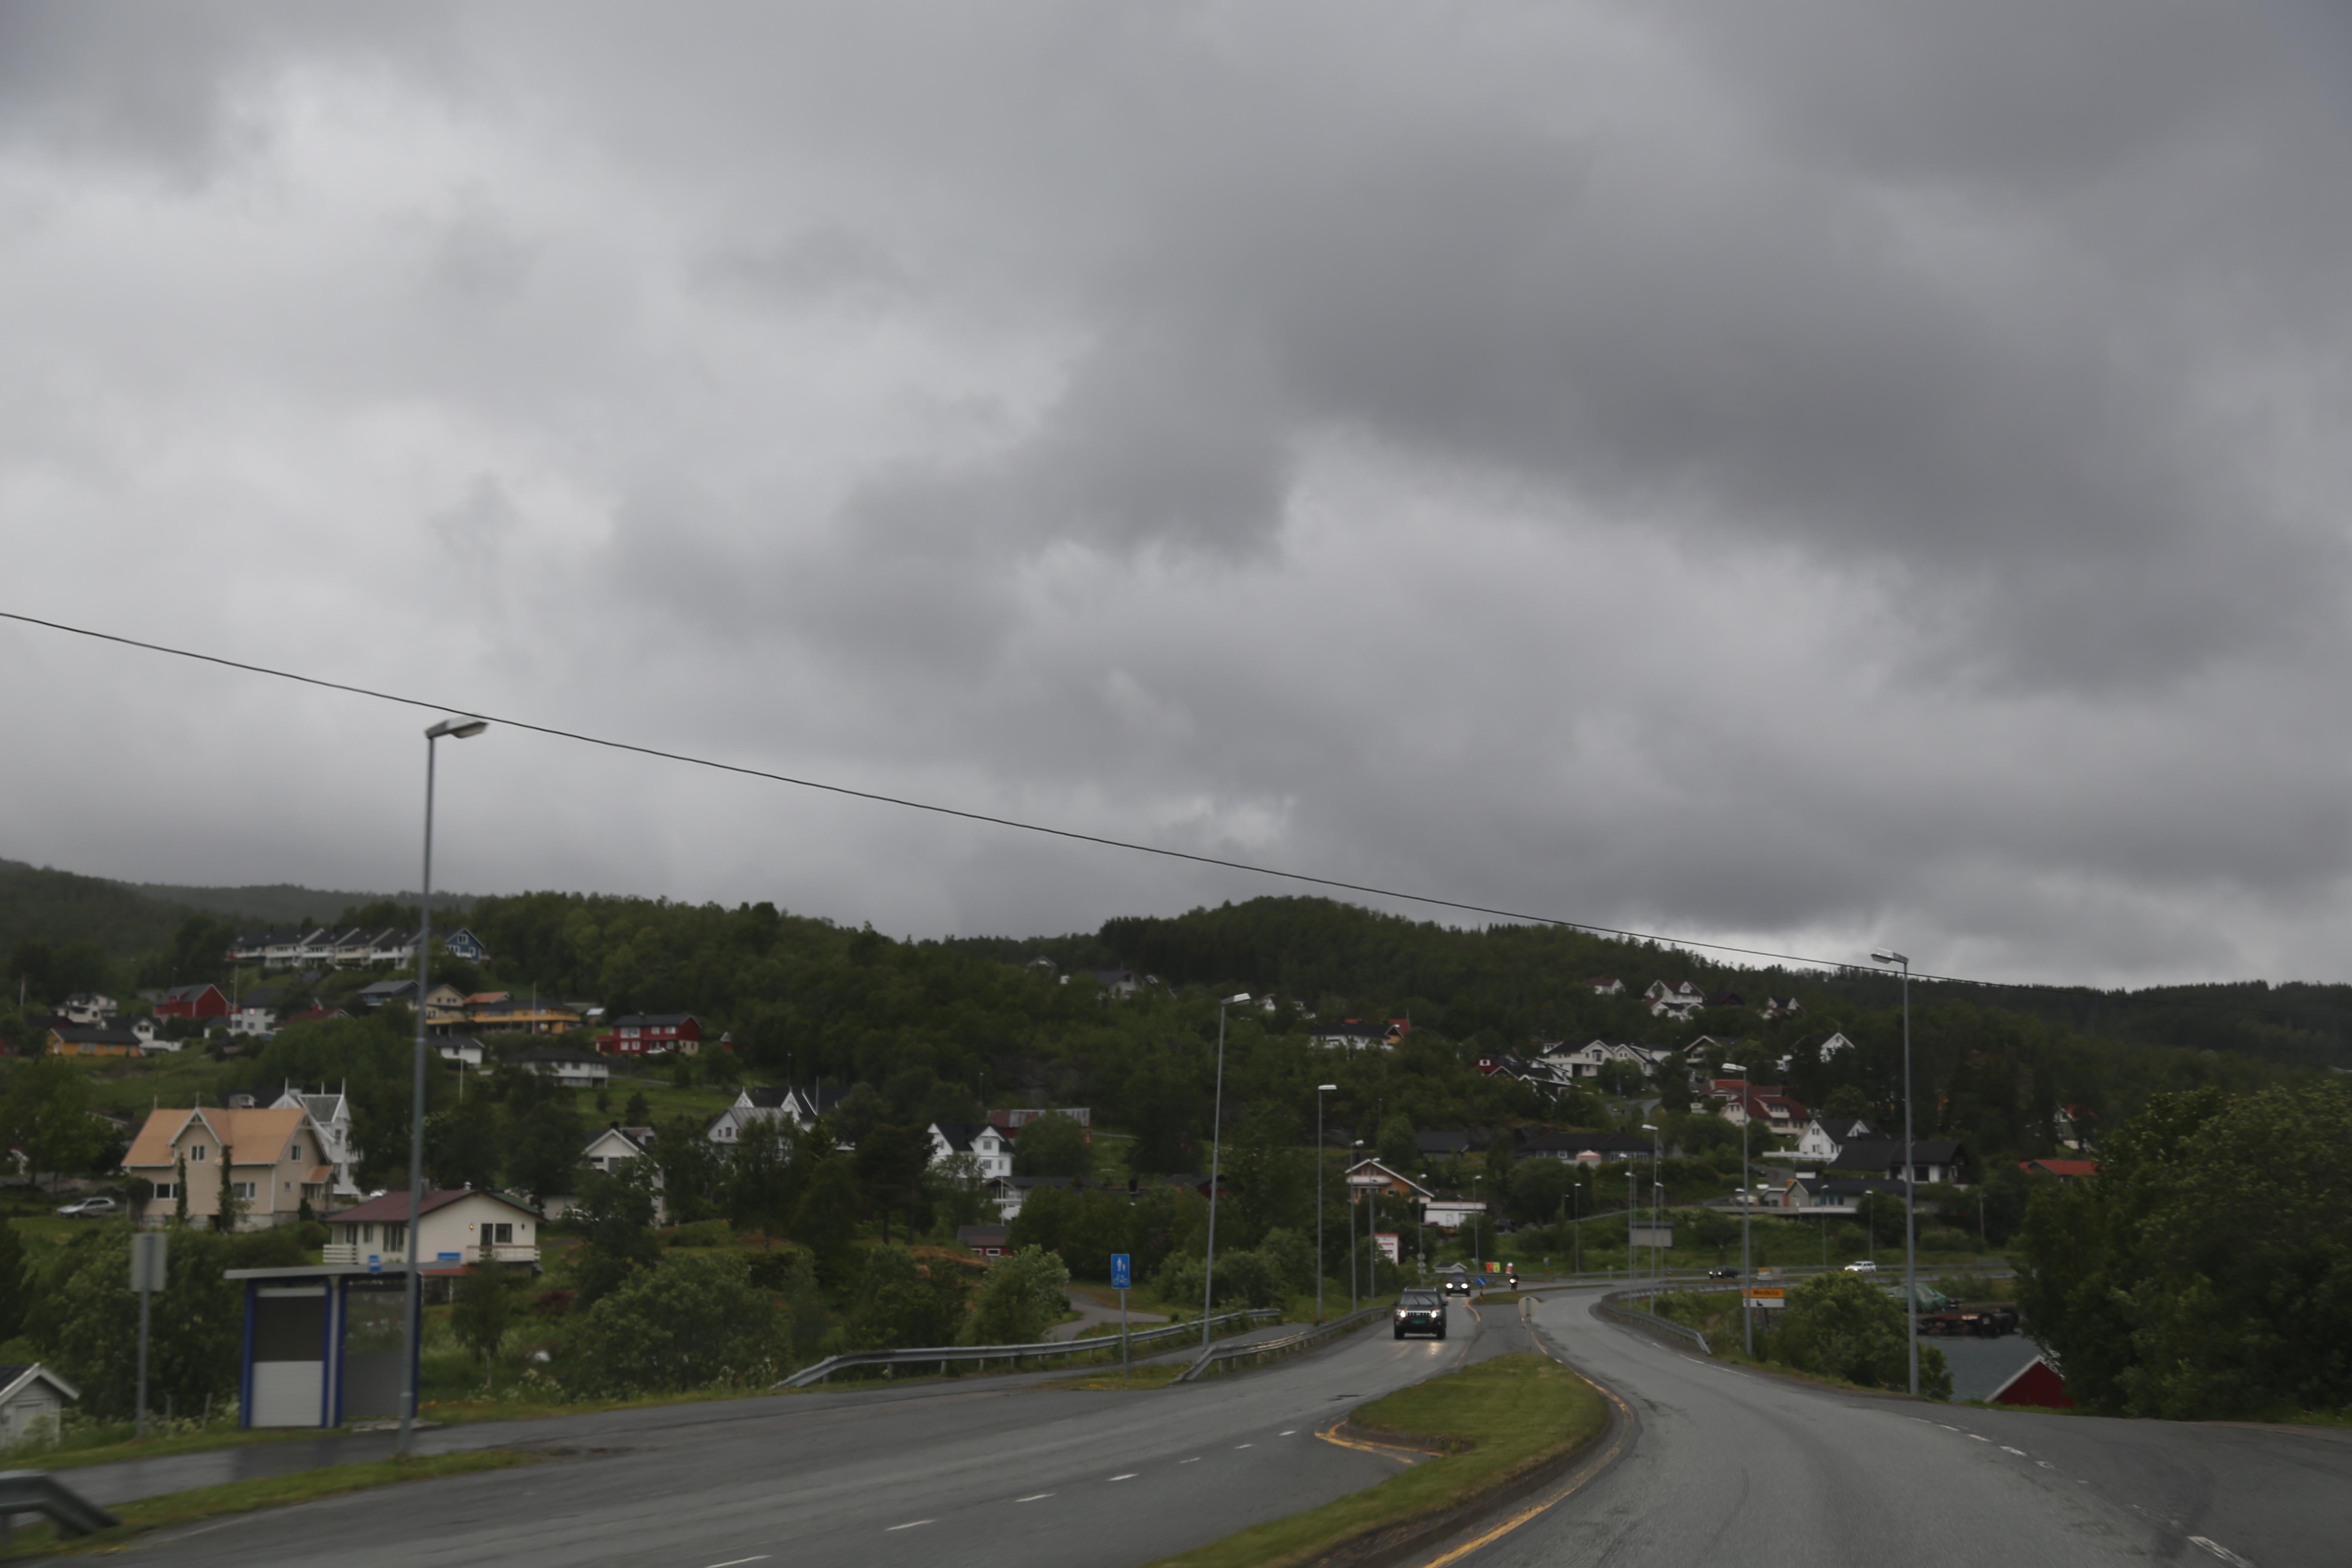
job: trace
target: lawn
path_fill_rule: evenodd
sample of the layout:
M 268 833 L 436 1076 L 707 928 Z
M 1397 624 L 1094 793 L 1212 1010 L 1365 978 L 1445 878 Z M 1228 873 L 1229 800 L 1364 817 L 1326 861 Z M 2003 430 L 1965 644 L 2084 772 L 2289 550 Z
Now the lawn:
M 1276 1568 L 1312 1562 L 1353 1539 L 1456 1510 L 1564 1457 L 1598 1436 L 1607 1426 L 1607 1401 L 1594 1387 L 1564 1365 L 1547 1357 L 1525 1353 L 1498 1358 L 1417 1384 L 1356 1409 L 1349 1419 L 1349 1429 L 1406 1447 L 1444 1450 L 1442 1457 L 1426 1457 L 1370 1489 L 1296 1515 L 1254 1527 L 1196 1550 L 1160 1560 L 1152 1568 Z

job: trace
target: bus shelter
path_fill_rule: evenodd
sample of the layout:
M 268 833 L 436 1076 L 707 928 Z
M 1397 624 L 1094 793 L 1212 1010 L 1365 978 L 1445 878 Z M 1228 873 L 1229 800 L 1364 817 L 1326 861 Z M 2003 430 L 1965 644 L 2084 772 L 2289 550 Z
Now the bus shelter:
M 332 1427 L 356 1421 L 398 1418 L 404 1385 L 403 1350 L 421 1343 L 421 1295 L 416 1335 L 404 1337 L 401 1329 L 407 1278 L 404 1265 L 351 1264 L 226 1270 L 224 1278 L 244 1284 L 245 1306 L 240 1385 L 240 1425 L 247 1428 Z

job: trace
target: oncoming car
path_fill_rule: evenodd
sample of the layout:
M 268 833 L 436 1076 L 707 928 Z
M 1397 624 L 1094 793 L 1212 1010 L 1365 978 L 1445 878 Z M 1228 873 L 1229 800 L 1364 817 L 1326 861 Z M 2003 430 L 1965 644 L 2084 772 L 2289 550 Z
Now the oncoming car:
M 1427 1333 L 1440 1340 L 1445 1339 L 1447 1332 L 1447 1310 L 1444 1297 L 1437 1290 L 1412 1289 L 1401 1293 L 1394 1313 L 1394 1338 L 1401 1341 L 1410 1333 Z
M 1878 1271 L 1878 1267 L 1874 1260 L 1864 1259 L 1845 1265 L 1845 1271 L 1860 1273 L 1874 1273 Z
M 1467 1300 L 1473 1293 L 1472 1284 L 1466 1274 L 1455 1273 L 1447 1276 L 1443 1284 L 1443 1294 L 1449 1298 L 1458 1296 Z

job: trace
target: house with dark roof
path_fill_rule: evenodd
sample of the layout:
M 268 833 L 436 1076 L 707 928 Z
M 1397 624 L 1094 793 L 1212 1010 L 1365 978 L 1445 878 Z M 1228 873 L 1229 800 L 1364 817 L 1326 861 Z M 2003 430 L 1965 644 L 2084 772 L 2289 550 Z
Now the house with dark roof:
M 541 1211 L 517 1198 L 485 1188 L 428 1191 L 419 1205 L 418 1258 L 424 1263 L 468 1264 L 481 1262 L 536 1266 L 540 1256 L 537 1232 L 543 1217 Z M 411 1195 L 405 1191 L 389 1194 L 324 1216 L 331 1237 L 321 1258 L 325 1264 L 358 1264 L 379 1258 L 384 1264 L 406 1262 Z
M 2020 1162 L 2020 1168 L 2029 1174 L 2049 1175 L 2066 1184 L 2095 1175 L 2101 1168 L 2097 1161 L 2074 1159 L 2036 1159 Z
M 970 1155 L 977 1163 L 982 1180 L 1013 1174 L 1013 1138 L 992 1122 L 939 1121 L 930 1124 L 928 1131 L 932 1145 L 931 1163 L 935 1165 L 958 1154 Z
M 153 1005 L 154 1015 L 160 1017 L 204 1018 L 224 1017 L 233 1011 L 231 1001 L 213 984 L 204 983 L 168 988 Z
M 598 1054 L 552 1047 L 534 1047 L 507 1058 L 511 1066 L 554 1080 L 568 1089 L 605 1089 L 609 1081 L 609 1062 Z
M 1941 1183 L 1967 1185 L 1974 1163 L 1960 1142 L 1945 1139 L 1916 1139 L 1912 1145 L 1912 1182 L 1918 1184 Z M 1904 1174 L 1904 1143 L 1899 1138 L 1885 1138 L 1874 1140 L 1857 1140 L 1843 1146 L 1831 1169 L 1882 1176 L 1900 1182 Z
M 597 1049 L 614 1055 L 635 1056 L 659 1052 L 672 1052 L 691 1057 L 698 1052 L 703 1032 L 698 1019 L 692 1014 L 628 1015 L 614 1021 L 608 1032 L 595 1040 Z
M 45 1054 L 69 1057 L 137 1057 L 143 1054 L 145 1041 L 129 1026 L 85 1026 L 58 1023 L 48 1027 L 44 1043 Z

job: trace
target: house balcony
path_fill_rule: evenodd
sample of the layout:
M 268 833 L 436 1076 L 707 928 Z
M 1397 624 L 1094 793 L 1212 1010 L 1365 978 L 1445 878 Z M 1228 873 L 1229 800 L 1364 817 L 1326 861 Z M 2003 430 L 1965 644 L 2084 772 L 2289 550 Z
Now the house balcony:
M 443 1267 L 480 1262 L 509 1264 L 538 1264 L 541 1248 L 530 1244 L 482 1245 L 460 1249 L 454 1257 L 445 1258 L 438 1254 L 427 1263 L 439 1262 Z M 331 1243 L 322 1247 L 322 1265 L 362 1265 L 376 1258 L 386 1267 L 395 1267 L 406 1262 L 404 1250 L 368 1247 L 362 1244 Z

